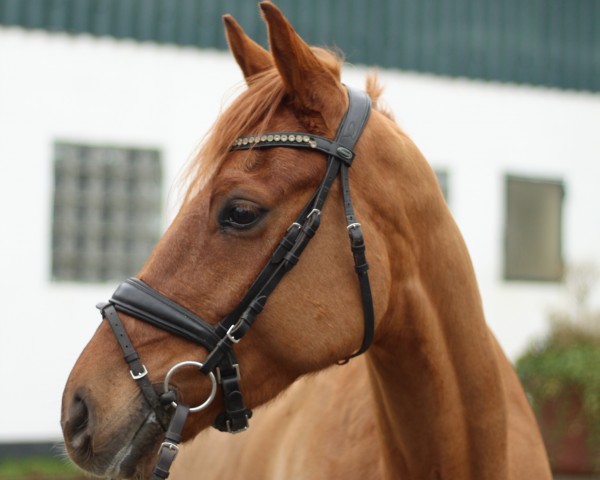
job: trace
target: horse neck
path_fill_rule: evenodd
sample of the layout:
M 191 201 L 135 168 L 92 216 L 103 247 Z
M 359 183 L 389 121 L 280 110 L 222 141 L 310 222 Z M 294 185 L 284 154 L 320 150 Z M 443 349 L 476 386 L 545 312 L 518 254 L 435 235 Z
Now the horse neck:
M 400 213 L 380 213 L 388 216 L 383 223 L 394 229 L 386 234 L 392 279 L 388 308 L 377 329 L 376 341 L 369 354 L 369 368 L 376 399 L 386 469 L 390 478 L 428 478 L 497 479 L 506 478 L 506 409 L 501 381 L 499 360 L 495 355 L 491 335 L 485 322 L 475 276 L 464 242 L 435 185 L 435 178 L 418 151 L 405 137 L 393 145 L 394 157 L 383 161 L 407 163 L 399 169 L 381 169 L 385 174 L 381 186 L 389 200 L 397 196 Z M 397 178 L 393 178 L 395 170 L 400 170 Z

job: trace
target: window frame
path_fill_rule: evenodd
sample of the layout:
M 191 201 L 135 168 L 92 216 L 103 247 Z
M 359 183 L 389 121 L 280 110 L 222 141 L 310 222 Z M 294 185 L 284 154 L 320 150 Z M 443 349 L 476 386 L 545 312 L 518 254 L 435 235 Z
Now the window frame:
M 554 283 L 561 282 L 563 278 L 565 265 L 563 244 L 565 184 L 563 180 L 554 178 L 540 177 L 506 174 L 504 178 L 504 225 L 503 280 L 510 282 L 520 281 L 529 282 Z M 520 219 L 515 219 L 515 212 L 516 204 L 525 202 L 522 191 L 520 199 L 515 198 L 516 192 L 515 188 L 532 187 L 525 195 L 535 196 L 534 188 L 539 190 L 538 196 L 542 194 L 542 188 L 553 189 L 557 190 L 544 194 L 549 198 L 545 200 L 538 198 L 528 205 L 530 211 L 537 208 L 539 214 L 540 208 L 555 208 L 554 212 L 546 213 L 546 215 L 552 214 L 553 218 L 538 221 L 538 232 L 523 233 L 523 215 Z M 523 245 L 519 248 L 527 248 L 530 258 L 537 257 L 538 266 L 526 272 L 526 268 L 515 268 L 519 259 L 523 260 L 523 254 L 515 252 L 515 242 L 533 234 L 539 239 L 550 236 L 543 233 L 556 236 L 547 241 L 553 242 L 546 249 L 553 258 L 543 261 L 541 257 L 543 249 L 534 245 L 535 241 L 531 240 L 528 245 Z M 555 201 L 555 207 L 542 207 L 549 201 Z M 551 262 L 552 266 L 545 269 L 540 265 Z M 533 224 L 529 223 L 530 227 L 534 228 Z M 521 205 L 521 209 L 526 207 Z
M 164 169 L 161 149 L 155 147 L 89 143 L 55 140 L 53 147 L 52 172 L 53 170 L 49 277 L 53 282 L 102 283 L 121 279 L 134 274 L 141 267 L 160 237 L 162 225 Z

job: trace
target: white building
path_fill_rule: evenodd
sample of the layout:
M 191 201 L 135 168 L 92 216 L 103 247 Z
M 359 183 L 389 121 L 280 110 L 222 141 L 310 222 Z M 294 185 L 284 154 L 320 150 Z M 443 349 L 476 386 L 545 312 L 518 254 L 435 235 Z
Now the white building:
M 158 150 L 163 172 L 162 229 L 177 210 L 176 177 L 226 103 L 243 86 L 238 68 L 228 53 L 10 28 L 0 28 L 0 203 L 2 207 L 0 245 L 0 381 L 0 441 L 59 439 L 61 391 L 73 363 L 101 321 L 93 305 L 108 298 L 118 282 L 74 282 L 53 280 L 52 247 L 55 157 L 57 143 Z M 533 337 L 545 331 L 550 310 L 566 306 L 567 298 L 559 281 L 505 281 L 506 176 L 551 180 L 566 191 L 562 207 L 562 256 L 565 263 L 594 262 L 600 266 L 600 96 L 596 94 L 412 74 L 382 70 L 379 77 L 385 86 L 384 98 L 402 125 L 438 171 L 445 172 L 449 203 L 469 246 L 481 288 L 488 322 L 510 357 L 514 360 Z M 349 85 L 363 87 L 366 68 L 346 66 L 343 77 Z

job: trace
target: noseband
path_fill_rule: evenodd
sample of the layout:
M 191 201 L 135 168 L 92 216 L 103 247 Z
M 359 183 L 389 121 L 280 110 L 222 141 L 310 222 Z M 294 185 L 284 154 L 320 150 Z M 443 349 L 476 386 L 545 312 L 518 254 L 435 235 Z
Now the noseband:
M 108 303 L 99 304 L 103 317 L 110 324 L 130 368 L 131 376 L 138 384 L 145 398 L 156 414 L 158 421 L 166 432 L 166 437 L 160 448 L 158 461 L 153 473 L 153 479 L 167 479 L 170 465 L 177 453 L 183 427 L 188 413 L 206 408 L 214 398 L 219 384 L 222 392 L 224 409 L 214 420 L 213 426 L 220 431 L 236 433 L 247 429 L 252 412 L 245 407 L 240 388 L 240 369 L 233 348 L 243 338 L 265 306 L 269 296 L 287 272 L 292 269 L 320 225 L 322 208 L 335 179 L 340 175 L 347 228 L 360 288 L 364 320 L 364 333 L 362 343 L 357 350 L 339 363 L 343 364 L 366 351 L 372 341 L 374 328 L 374 315 L 362 229 L 356 218 L 350 194 L 348 170 L 355 156 L 354 148 L 368 120 L 372 103 L 365 92 L 348 89 L 349 106 L 333 140 L 307 133 L 279 132 L 243 136 L 237 139 L 231 147 L 232 151 L 277 147 L 305 148 L 319 151 L 327 155 L 326 173 L 319 186 L 296 219 L 290 226 L 269 260 L 235 309 L 215 326 L 166 297 L 138 279 L 130 278 L 119 286 Z M 169 370 L 164 381 L 164 394 L 157 394 L 119 318 L 118 312 L 125 313 L 204 347 L 209 353 L 203 362 L 191 361 L 178 363 Z M 186 366 L 194 366 L 211 379 L 211 392 L 207 400 L 197 406 L 190 408 L 177 401 L 177 395 L 168 382 L 176 370 Z M 170 414 L 170 406 L 175 406 L 175 412 Z

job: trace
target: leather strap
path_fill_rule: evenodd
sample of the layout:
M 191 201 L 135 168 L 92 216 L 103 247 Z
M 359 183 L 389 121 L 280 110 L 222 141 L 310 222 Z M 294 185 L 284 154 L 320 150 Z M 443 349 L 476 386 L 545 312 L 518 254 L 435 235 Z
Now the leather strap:
M 349 103 L 348 109 L 341 123 L 336 136 L 336 141 L 348 149 L 353 151 L 356 144 L 362 133 L 370 115 L 371 109 L 371 101 L 369 96 L 363 91 L 348 88 Z
M 149 406 L 155 411 L 158 421 L 164 429 L 167 423 L 167 415 L 160 400 L 160 398 L 154 389 L 148 377 L 148 373 L 146 367 L 142 363 L 128 335 L 114 306 L 110 302 L 97 305 L 103 316 L 109 324 L 123 353 L 124 358 L 130 368 L 130 374 L 136 382 Z
M 238 433 L 250 428 L 248 420 L 252 417 L 252 411 L 245 407 L 242 394 L 239 387 L 239 368 L 236 364 L 234 368 L 227 370 L 219 369 L 219 381 L 222 387 L 224 407 L 224 411 L 218 415 L 213 423 L 213 427 L 223 432 Z
M 366 249 L 361 224 L 357 222 L 350 195 L 348 172 L 347 166 L 343 165 L 341 171 L 342 192 L 344 201 L 348 233 L 355 266 L 355 271 L 358 277 L 359 284 L 363 309 L 363 318 L 364 330 L 362 343 L 357 351 L 340 362 L 338 364 L 345 364 L 351 359 L 365 352 L 372 342 L 374 333 L 374 313 L 371 289 L 368 274 L 369 266 L 366 257 Z
M 368 264 L 366 259 L 364 239 L 361 226 L 356 217 L 350 193 L 349 170 L 349 165 L 343 162 L 340 166 L 340 177 L 344 207 L 348 232 L 361 294 L 361 299 L 363 307 L 363 316 L 364 330 L 362 343 L 357 351 L 339 363 L 343 364 L 366 351 L 372 342 L 374 331 L 374 313 L 370 283 L 368 275 Z M 353 149 L 365 126 L 370 114 L 370 98 L 363 92 L 349 89 L 350 105 L 339 131 L 337 140 L 349 149 Z
M 178 404 L 172 417 L 165 435 L 165 438 L 159 449 L 158 455 L 158 459 L 152 473 L 152 480 L 164 480 L 168 478 L 171 465 L 178 453 L 181 440 L 181 434 L 189 412 L 189 407 L 181 404 Z

